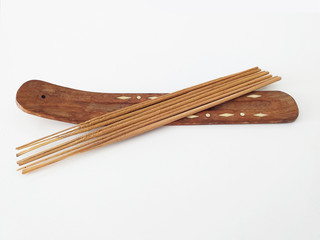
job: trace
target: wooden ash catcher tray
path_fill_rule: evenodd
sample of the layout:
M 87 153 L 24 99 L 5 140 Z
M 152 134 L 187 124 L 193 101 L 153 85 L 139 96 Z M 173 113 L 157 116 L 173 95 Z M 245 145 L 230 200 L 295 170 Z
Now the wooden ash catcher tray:
M 165 93 L 102 93 L 83 91 L 64 87 L 38 80 L 31 80 L 24 83 L 17 92 L 16 99 L 19 108 L 25 112 L 41 117 L 72 123 L 80 123 L 103 114 L 147 100 L 157 98 Z M 289 95 L 280 91 L 255 91 L 227 102 L 206 110 L 171 123 L 168 125 L 199 125 L 222 124 L 248 124 L 271 123 L 286 123 L 293 122 L 298 116 L 298 108 L 294 99 Z
M 298 115 L 298 107 L 293 98 L 287 94 L 279 91 L 255 91 L 261 88 L 278 81 L 282 78 L 270 75 L 268 71 L 264 71 L 257 67 L 209 81 L 168 94 L 154 93 L 98 93 L 82 91 L 63 87 L 37 80 L 32 80 L 25 83 L 19 88 L 16 98 L 18 106 L 25 112 L 42 117 L 78 124 L 58 132 L 17 147 L 17 157 L 39 148 L 56 143 L 56 145 L 17 161 L 23 173 L 27 173 L 77 154 L 91 150 L 130 138 L 168 124 L 175 125 L 196 125 L 250 123 L 286 123 L 294 121 Z

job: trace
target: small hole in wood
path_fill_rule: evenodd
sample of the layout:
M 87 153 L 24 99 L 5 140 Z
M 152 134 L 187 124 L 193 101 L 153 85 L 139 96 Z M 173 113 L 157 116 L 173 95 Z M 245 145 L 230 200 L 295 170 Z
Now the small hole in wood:
M 47 97 L 44 95 L 42 95 L 41 98 L 44 99 Z

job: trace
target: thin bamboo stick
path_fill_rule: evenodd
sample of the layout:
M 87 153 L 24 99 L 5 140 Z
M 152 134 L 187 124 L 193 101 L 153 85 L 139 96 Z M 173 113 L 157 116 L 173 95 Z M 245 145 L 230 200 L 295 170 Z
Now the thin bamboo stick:
M 23 159 L 16 162 L 20 165 L 30 162 L 37 159 L 48 155 L 59 150 L 90 139 L 93 137 L 98 136 L 109 133 L 133 124 L 146 119 L 155 118 L 160 118 L 162 113 L 166 114 L 170 110 L 179 111 L 181 107 L 183 108 L 189 107 L 188 103 L 193 104 L 200 102 L 204 99 L 212 99 L 218 94 L 222 91 L 228 89 L 235 89 L 248 84 L 263 80 L 271 77 L 270 75 L 266 76 L 262 74 L 256 75 L 244 78 L 241 78 L 236 81 L 232 81 L 232 82 L 213 89 L 211 89 L 201 92 L 190 97 L 187 97 L 179 101 L 172 102 L 171 104 L 167 104 L 159 108 L 155 106 L 148 112 L 137 113 L 130 118 L 120 121 L 99 129 L 84 136 L 79 137 L 53 147 L 39 153 Z M 265 72 L 266 75 L 269 72 Z M 183 105 L 181 106 L 181 102 Z
M 192 102 L 188 104 L 184 104 L 179 110 L 173 109 L 169 111 L 164 112 L 164 114 L 160 116 L 156 115 L 152 118 L 146 118 L 147 120 L 143 122 L 138 122 L 138 124 L 132 125 L 126 126 L 128 127 L 118 129 L 118 131 L 113 131 L 101 132 L 96 136 L 92 136 L 92 133 L 88 134 L 90 139 L 95 138 L 92 140 L 88 143 L 89 138 L 87 139 L 81 139 L 83 140 L 76 143 L 72 143 L 72 147 L 73 146 L 84 141 L 88 141 L 85 143 L 63 152 L 64 153 L 75 150 L 78 147 L 82 147 L 91 143 L 108 138 L 109 139 L 125 134 L 130 131 L 134 128 L 138 128 L 155 122 L 182 112 L 189 109 L 193 106 L 195 107 L 197 103 L 202 104 L 213 101 L 237 92 L 238 91 L 246 89 L 248 84 L 243 84 L 237 88 L 233 87 L 228 89 L 228 91 L 224 91 L 224 94 L 217 94 L 206 97 L 197 102 Z M 56 148 L 49 153 L 53 153 L 66 148 L 67 147 L 59 147 L 58 149 Z M 43 160 L 47 160 L 57 156 L 61 155 L 61 152 L 55 155 Z M 250 81 L 249 87 L 257 83 L 257 81 Z M 266 81 L 271 79 L 271 75 L 270 77 L 265 79 L 262 78 L 258 81 Z M 36 159 L 44 156 L 42 155 Z M 27 165 L 29 166 L 33 164 Z
M 159 121 L 155 123 L 137 129 L 115 138 L 106 142 L 102 142 L 106 140 L 102 140 L 94 143 L 95 145 L 87 147 L 87 149 L 79 149 L 74 152 L 69 153 L 65 156 L 59 157 L 55 159 L 51 159 L 50 161 L 39 163 L 37 165 L 26 167 L 28 168 L 23 169 L 23 173 L 26 173 L 47 165 L 78 153 L 92 149 L 101 146 L 113 143 L 136 135 L 153 129 L 171 122 L 183 117 L 187 116 L 206 109 L 239 96 L 247 93 L 257 89 L 263 86 L 265 86 L 273 82 L 280 80 L 279 76 L 274 78 L 263 81 L 247 88 L 246 89 L 213 102 L 208 103 L 196 108 L 190 110 L 165 119 Z

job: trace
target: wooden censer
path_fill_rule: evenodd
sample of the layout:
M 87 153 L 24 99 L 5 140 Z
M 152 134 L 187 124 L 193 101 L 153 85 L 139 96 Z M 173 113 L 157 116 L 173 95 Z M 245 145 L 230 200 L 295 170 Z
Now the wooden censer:
M 115 110 L 148 100 L 153 99 L 165 94 L 166 93 L 102 93 L 83 91 L 56 85 L 44 81 L 36 80 L 31 80 L 24 83 L 17 92 L 16 99 L 18 105 L 20 109 L 30 114 L 45 118 L 73 123 L 79 123 Z M 284 123 L 293 122 L 298 116 L 298 108 L 294 99 L 289 95 L 280 91 L 255 91 L 214 107 L 171 123 L 169 125 L 199 125 L 222 124 L 248 124 L 271 123 Z

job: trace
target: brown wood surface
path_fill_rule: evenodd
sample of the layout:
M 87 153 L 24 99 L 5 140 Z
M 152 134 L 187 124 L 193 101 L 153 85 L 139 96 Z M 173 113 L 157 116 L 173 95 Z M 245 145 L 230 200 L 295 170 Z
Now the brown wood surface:
M 25 112 L 42 117 L 72 123 L 79 123 L 100 115 L 158 96 L 165 94 L 163 93 L 100 93 L 83 91 L 59 86 L 44 81 L 36 80 L 31 80 L 24 83 L 19 89 L 16 96 L 16 100 L 19 107 Z M 256 91 L 225 103 L 171 123 L 170 125 L 195 125 L 218 124 L 269 123 L 285 123 L 294 121 L 298 116 L 298 108 L 296 103 L 290 95 L 280 91 Z

